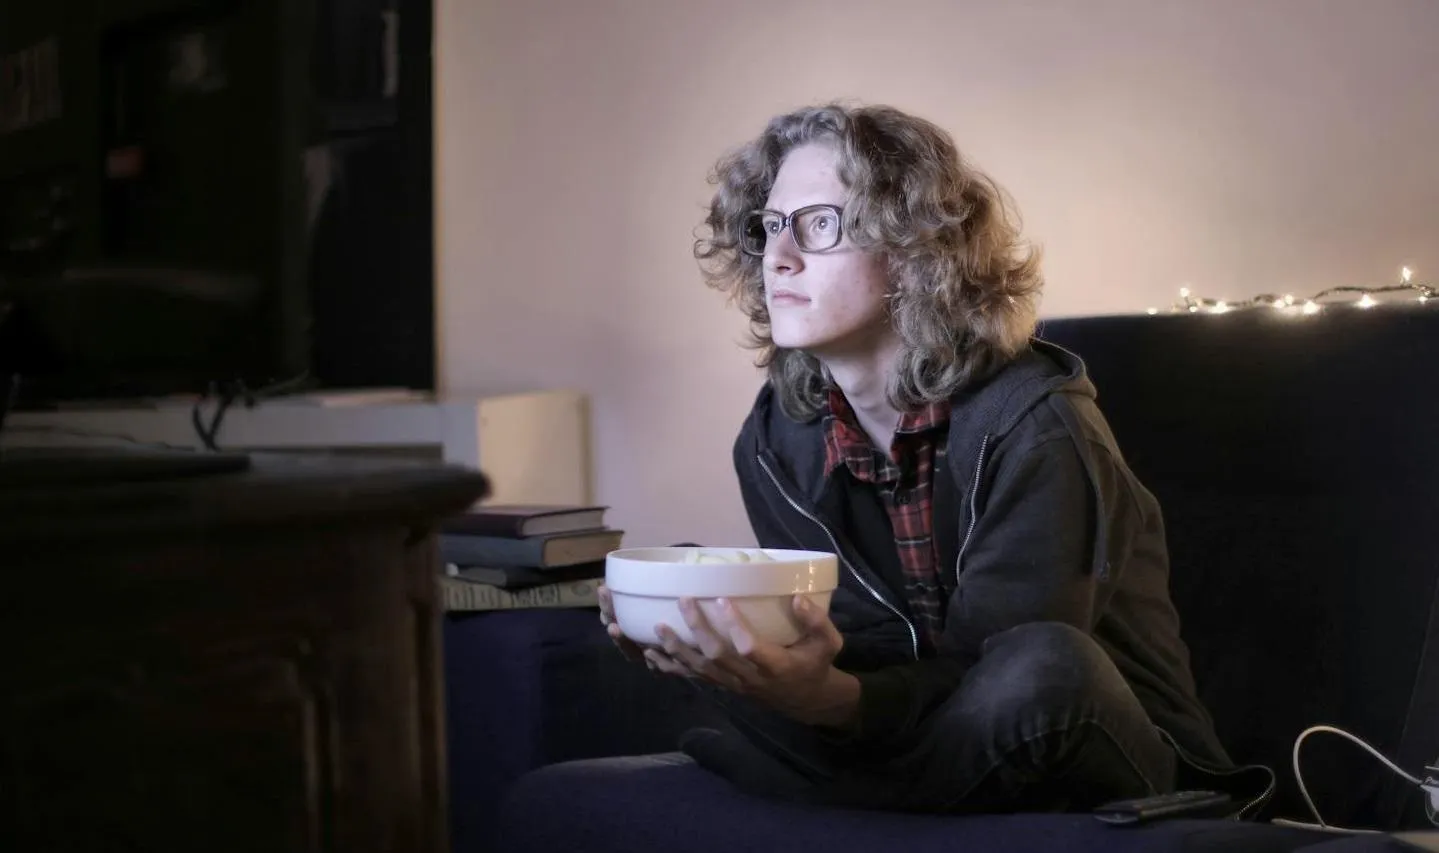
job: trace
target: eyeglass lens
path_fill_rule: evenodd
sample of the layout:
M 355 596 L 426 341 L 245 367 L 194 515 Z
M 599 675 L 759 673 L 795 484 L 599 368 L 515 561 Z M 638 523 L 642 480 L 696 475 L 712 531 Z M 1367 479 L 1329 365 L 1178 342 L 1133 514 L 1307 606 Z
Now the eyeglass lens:
M 839 215 L 834 208 L 826 205 L 802 208 L 791 214 L 789 225 L 796 244 L 802 251 L 811 252 L 825 251 L 837 245 L 841 236 L 841 223 Z M 748 215 L 742 228 L 742 249 L 751 254 L 762 255 L 769 240 L 778 238 L 786 226 L 785 217 L 773 211 L 755 211 Z

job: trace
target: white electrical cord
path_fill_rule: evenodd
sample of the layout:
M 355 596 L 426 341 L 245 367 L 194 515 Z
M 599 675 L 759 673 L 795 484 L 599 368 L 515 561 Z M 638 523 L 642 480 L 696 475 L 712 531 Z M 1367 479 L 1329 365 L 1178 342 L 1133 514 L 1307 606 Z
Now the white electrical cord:
M 1307 737 L 1316 733 L 1331 733 L 1347 739 L 1364 749 L 1395 773 L 1426 793 L 1426 813 L 1430 821 L 1439 827 L 1439 782 L 1433 779 L 1422 780 L 1404 770 L 1360 738 L 1336 727 L 1325 725 L 1316 725 L 1305 730 L 1296 739 L 1292 753 L 1293 772 L 1301 795 L 1317 823 L 1312 824 L 1279 818 L 1272 820 L 1272 824 L 1329 832 L 1349 834 L 1386 834 L 1379 830 L 1340 827 L 1331 825 L 1324 821 L 1305 785 L 1300 767 L 1300 753 L 1302 744 Z

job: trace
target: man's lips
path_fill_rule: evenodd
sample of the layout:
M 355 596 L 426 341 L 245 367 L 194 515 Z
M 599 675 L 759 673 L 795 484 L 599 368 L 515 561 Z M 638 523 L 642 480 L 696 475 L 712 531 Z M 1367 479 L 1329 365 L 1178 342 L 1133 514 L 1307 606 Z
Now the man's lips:
M 771 297 L 771 301 L 775 303 L 798 304 L 806 304 L 810 302 L 810 298 L 793 290 L 785 289 L 777 289 L 772 292 Z

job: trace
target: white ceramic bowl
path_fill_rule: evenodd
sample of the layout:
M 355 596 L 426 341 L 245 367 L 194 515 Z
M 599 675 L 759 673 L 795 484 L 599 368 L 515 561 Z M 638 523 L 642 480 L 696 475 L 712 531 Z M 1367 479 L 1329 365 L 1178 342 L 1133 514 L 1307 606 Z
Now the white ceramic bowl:
M 683 597 L 695 598 L 702 612 L 711 619 L 718 615 L 717 598 L 730 598 L 760 638 L 785 646 L 798 640 L 801 630 L 793 612 L 793 597 L 803 593 L 812 604 L 826 611 L 838 582 L 838 561 L 833 553 L 778 549 L 658 547 L 616 550 L 607 556 L 605 582 L 612 595 L 616 620 L 625 636 L 642 645 L 660 644 L 654 629 L 661 623 L 669 625 L 686 643 L 694 642 L 677 602 Z

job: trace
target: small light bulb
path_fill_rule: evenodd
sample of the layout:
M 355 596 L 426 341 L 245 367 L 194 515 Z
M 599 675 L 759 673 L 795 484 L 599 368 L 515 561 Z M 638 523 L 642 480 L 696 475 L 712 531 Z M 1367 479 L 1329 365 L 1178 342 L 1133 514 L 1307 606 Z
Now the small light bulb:
M 1305 302 L 1302 310 L 1304 314 L 1308 315 L 1317 314 L 1320 310 L 1320 305 L 1312 299 Z
M 1358 302 L 1358 307 L 1365 309 L 1371 308 L 1378 303 L 1368 294 L 1364 294 Z
M 1157 315 L 1158 309 L 1154 307 L 1147 308 L 1147 314 L 1151 316 Z
M 1212 313 L 1218 314 L 1227 313 L 1230 309 L 1226 302 L 1221 300 L 1214 305 L 1212 309 Z
M 1292 294 L 1286 294 L 1283 298 L 1284 304 L 1289 305 L 1293 305 L 1295 299 Z
M 1189 299 L 1191 292 L 1188 287 L 1181 287 L 1179 291 L 1180 297 L 1184 299 Z
M 1401 279 L 1405 284 L 1409 283 L 1412 277 L 1412 270 L 1406 266 L 1401 269 Z

